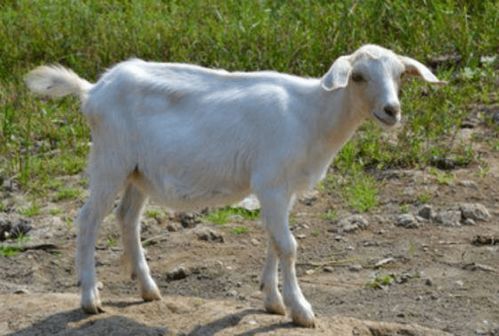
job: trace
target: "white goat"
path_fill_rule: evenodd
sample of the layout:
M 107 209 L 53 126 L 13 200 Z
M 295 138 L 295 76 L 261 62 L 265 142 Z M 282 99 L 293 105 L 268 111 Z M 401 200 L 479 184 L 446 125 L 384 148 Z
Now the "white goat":
M 120 63 L 107 71 L 97 83 L 91 84 L 70 70 L 57 66 L 40 66 L 26 76 L 27 85 L 33 92 L 53 97 L 75 94 L 81 97 L 82 110 L 90 125 L 93 144 L 89 159 L 90 197 L 79 213 L 76 261 L 82 290 L 81 305 L 86 312 L 96 313 L 101 310 L 94 260 L 96 236 L 100 223 L 112 207 L 115 197 L 121 190 L 125 190 L 117 215 L 123 234 L 124 256 L 139 281 L 142 298 L 147 301 L 160 299 L 160 291 L 152 278 L 140 244 L 139 216 L 148 195 L 174 209 L 188 209 L 232 203 L 254 192 L 261 204 L 263 221 L 270 237 L 261 288 L 265 296 L 265 308 L 269 313 L 284 314 L 287 307 L 294 323 L 307 327 L 314 327 L 314 313 L 298 285 L 295 266 L 297 244 L 288 227 L 288 215 L 295 195 L 314 186 L 324 175 L 334 156 L 364 120 L 372 118 L 385 127 L 395 126 L 400 120 L 399 88 L 402 73 L 418 75 L 430 83 L 442 83 L 421 63 L 378 46 L 366 45 L 351 55 L 339 57 L 324 77 L 317 80 L 272 72 L 229 72 L 185 64 L 155 63 L 134 59 Z M 277 274 L 279 261 L 283 272 L 283 299 L 278 289 Z

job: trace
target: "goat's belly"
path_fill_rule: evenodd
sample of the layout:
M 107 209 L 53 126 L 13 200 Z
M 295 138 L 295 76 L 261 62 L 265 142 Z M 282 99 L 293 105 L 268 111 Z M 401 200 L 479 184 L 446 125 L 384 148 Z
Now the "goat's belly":
M 154 183 L 143 176 L 134 177 L 134 183 L 147 194 L 156 202 L 175 210 L 194 210 L 206 207 L 221 206 L 231 204 L 240 201 L 250 194 L 250 187 L 234 184 L 230 184 L 213 181 L 183 181 L 170 177 L 164 177 L 160 183 Z

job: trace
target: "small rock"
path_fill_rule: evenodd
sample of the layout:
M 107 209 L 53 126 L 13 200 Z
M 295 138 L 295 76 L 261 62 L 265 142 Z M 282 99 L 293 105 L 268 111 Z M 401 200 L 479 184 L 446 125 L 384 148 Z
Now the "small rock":
M 358 272 L 362 271 L 363 268 L 362 265 L 358 264 L 353 264 L 348 267 L 348 270 L 352 272 Z
M 185 228 L 192 228 L 194 227 L 201 222 L 201 221 L 198 216 L 199 215 L 192 213 L 180 212 L 175 214 L 175 220 L 176 220 Z
M 15 289 L 14 294 L 30 294 L 30 291 L 24 288 L 20 288 L 16 290 Z
M 256 196 L 254 195 L 250 195 L 240 202 L 236 204 L 236 207 L 240 207 L 250 211 L 254 211 L 260 209 L 260 204 Z
M 466 218 L 463 223 L 463 225 L 472 226 L 476 225 L 476 223 L 473 219 L 469 218 Z
M 239 294 L 238 293 L 237 291 L 233 289 L 234 290 L 229 290 L 226 294 L 226 296 L 231 297 L 235 297 Z
M 396 220 L 395 224 L 396 226 L 400 226 L 406 228 L 417 228 L 421 225 L 412 214 L 402 214 L 397 217 Z
M 305 274 L 310 275 L 315 273 L 315 270 L 311 269 L 308 270 L 307 271 L 306 269 Z
M 331 266 L 325 266 L 323 269 L 324 271 L 330 273 L 334 272 L 334 268 Z
M 363 229 L 367 228 L 368 224 L 367 220 L 364 216 L 360 215 L 351 215 L 351 216 L 344 218 L 343 219 L 339 221 L 340 230 L 343 232 L 347 232 L 348 233 L 353 232 L 359 229 Z
M 167 273 L 166 275 L 168 280 L 180 280 L 186 278 L 190 273 L 190 271 L 186 268 L 183 266 L 179 266 L 177 267 L 176 267 L 172 270 L 168 272 Z
M 432 279 L 430 278 L 426 278 L 424 281 L 425 285 L 430 286 L 434 285 L 433 284 Z
M 177 232 L 181 230 L 183 228 L 181 224 L 174 222 L 169 222 L 166 227 L 167 231 L 172 232 Z
M 260 244 L 259 240 L 255 238 L 252 238 L 250 242 L 251 242 L 252 245 L 257 246 Z
M 298 234 L 297 233 L 296 238 L 301 240 L 302 239 L 306 238 L 306 234 Z
M 459 287 L 463 287 L 464 286 L 464 282 L 462 280 L 458 280 L 454 282 L 456 283 L 455 284 L 459 286 Z
M 478 187 L 477 183 L 471 180 L 463 180 L 458 183 L 458 184 L 464 187 L 478 189 Z
M 300 199 L 300 202 L 308 206 L 312 206 L 317 200 L 319 195 L 319 192 L 315 190 L 314 190 L 304 194 Z
M 430 220 L 432 217 L 433 213 L 433 209 L 431 205 L 425 204 L 418 210 L 418 216 L 419 216 L 427 220 Z
M 490 218 L 490 214 L 485 206 L 479 203 L 465 203 L 460 205 L 460 209 L 462 213 L 462 217 L 465 219 L 469 219 L 482 221 L 486 221 Z
M 386 258 L 379 261 L 373 266 L 376 268 L 378 268 L 394 261 L 395 259 L 391 257 L 387 258 Z
M 204 226 L 203 226 L 196 228 L 195 233 L 199 240 L 207 241 L 211 241 L 223 243 L 224 239 L 223 235 L 212 229 Z
M 450 227 L 457 227 L 461 225 L 460 223 L 461 217 L 461 211 L 457 210 L 444 210 L 446 211 L 441 211 L 437 213 L 434 217 L 435 222 L 440 225 Z

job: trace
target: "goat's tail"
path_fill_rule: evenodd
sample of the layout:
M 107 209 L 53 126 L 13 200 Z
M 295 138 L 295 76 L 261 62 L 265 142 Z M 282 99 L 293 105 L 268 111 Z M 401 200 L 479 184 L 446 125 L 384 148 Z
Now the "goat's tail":
M 80 77 L 74 72 L 71 70 L 59 65 L 52 65 L 48 66 L 40 66 L 28 73 L 25 77 L 25 82 L 30 90 L 37 94 L 54 98 L 63 97 L 69 95 L 78 95 L 82 101 L 84 100 L 88 91 L 93 87 L 93 84 Z

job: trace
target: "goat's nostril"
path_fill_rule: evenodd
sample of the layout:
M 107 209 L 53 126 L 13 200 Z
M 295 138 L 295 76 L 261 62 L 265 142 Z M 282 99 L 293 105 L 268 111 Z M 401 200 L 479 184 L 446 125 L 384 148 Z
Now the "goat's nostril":
M 396 118 L 397 114 L 398 114 L 399 108 L 396 106 L 392 105 L 388 105 L 384 107 L 384 112 L 391 117 Z

